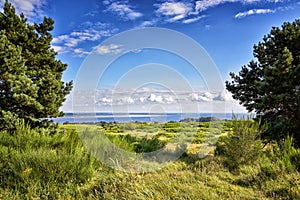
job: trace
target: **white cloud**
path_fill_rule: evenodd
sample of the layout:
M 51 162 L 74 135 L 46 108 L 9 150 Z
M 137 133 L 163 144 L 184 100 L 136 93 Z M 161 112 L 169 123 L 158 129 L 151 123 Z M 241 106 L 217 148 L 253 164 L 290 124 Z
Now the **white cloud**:
M 199 96 L 204 97 L 208 99 L 212 99 L 216 94 L 211 92 L 205 91 L 202 92 L 201 93 L 200 91 Z
M 64 48 L 60 46 L 53 46 L 52 44 L 52 48 L 55 49 L 53 50 L 60 53 L 63 52 Z
M 102 102 L 108 103 L 112 103 L 112 100 L 108 98 L 102 98 Z
M 167 21 L 170 22 L 174 22 L 183 19 L 187 16 L 189 15 L 189 13 L 193 11 L 193 9 L 192 4 L 187 4 L 180 2 L 167 2 L 160 4 L 156 4 L 156 5 L 158 8 L 156 12 L 159 16 L 160 15 L 168 17 Z
M 192 23 L 198 21 L 206 16 L 204 15 L 200 16 L 192 18 L 191 18 L 184 20 L 183 21 L 184 24 L 187 24 Z
M 197 93 L 193 93 L 189 95 L 189 98 L 193 101 L 198 101 L 199 97 L 198 99 L 198 94 Z
M 149 20 L 143 21 L 139 27 L 144 27 L 155 26 L 157 24 L 157 20 L 153 19 L 154 20 Z
M 250 15 L 259 14 L 263 14 L 272 13 L 276 11 L 269 9 L 253 9 L 243 12 L 241 12 L 235 15 L 235 18 L 242 18 Z
M 157 12 L 162 14 L 165 15 L 171 16 L 178 15 L 185 15 L 192 10 L 191 6 L 185 4 L 180 2 L 166 2 L 162 4 L 161 5 L 158 9 Z
M 222 4 L 229 3 L 252 4 L 260 2 L 277 3 L 285 0 L 207 0 L 189 1 L 189 3 L 170 0 L 163 3 L 158 4 L 154 4 L 157 8 L 156 12 L 159 17 L 164 17 L 165 21 L 170 23 L 180 21 L 185 24 L 193 23 L 199 20 L 205 15 L 199 16 L 200 13 L 210 8 L 215 7 Z M 249 13 L 240 13 L 236 15 L 236 18 L 242 17 L 253 14 L 263 14 L 271 12 L 275 12 L 274 10 L 266 9 L 254 9 L 249 11 Z
M 141 26 L 144 27 L 148 26 L 152 26 L 154 24 L 150 21 L 146 21 L 142 22 Z
M 132 20 L 134 20 L 142 16 L 143 16 L 143 14 L 139 12 L 133 10 L 131 6 L 124 3 L 118 2 L 113 2 L 105 1 L 105 3 L 104 4 L 108 6 L 106 10 L 107 11 L 119 16 L 120 17 L 125 21 Z
M 200 1 L 196 1 L 196 5 L 195 8 L 196 12 L 199 12 L 207 10 L 209 8 L 217 6 L 221 4 L 228 3 L 237 3 L 250 4 L 258 2 L 262 2 L 266 1 L 271 2 L 278 2 L 278 0 L 202 0 Z
M 146 99 L 145 97 L 141 97 L 140 96 L 139 101 L 143 103 L 144 101 L 145 103 Z
M 103 45 L 94 47 L 94 49 L 97 53 L 101 55 L 110 54 L 118 54 L 122 52 L 123 52 L 122 46 L 117 44 L 112 44 L 108 45 Z
M 43 9 L 47 4 L 47 0 L 10 0 L 9 2 L 15 7 L 18 13 L 24 13 L 26 17 L 33 18 L 39 18 L 43 16 L 44 14 Z M 4 0 L 0 0 L 1 5 L 3 5 L 5 1 Z
M 203 101 L 207 102 L 212 101 L 213 97 L 213 95 L 211 93 L 207 92 L 200 92 L 198 93 L 194 93 L 190 94 L 188 100 L 194 101 L 198 101 L 202 102 Z
M 86 55 L 90 54 L 90 52 L 86 51 L 81 48 L 76 48 L 75 50 L 74 48 L 74 53 L 79 57 L 84 57 Z
M 226 101 L 233 100 L 232 97 L 232 96 L 229 92 L 225 91 L 222 92 L 216 95 L 213 99 L 213 100 L 218 101 Z
M 213 100 L 209 98 L 204 96 L 199 96 L 199 101 L 202 101 L 209 102 Z
M 79 42 L 84 41 L 79 38 L 74 38 L 70 37 L 70 39 L 69 37 L 65 44 L 65 46 L 69 47 L 73 47 L 77 46 Z
M 120 102 L 123 104 L 131 104 L 135 102 L 133 98 L 129 97 L 126 97 L 122 98 Z
M 156 95 L 156 94 L 151 94 L 147 99 L 148 101 L 153 102 L 161 103 L 163 100 L 162 96 L 157 95 L 159 96 Z
M 78 46 L 83 43 L 86 42 L 91 42 L 99 40 L 104 37 L 108 37 L 112 35 L 112 33 L 116 30 L 110 30 L 101 23 L 100 25 L 99 23 L 95 25 L 95 28 L 89 28 L 71 32 L 70 34 L 66 34 L 58 36 L 54 38 L 53 39 L 51 43 L 54 50 L 60 53 L 71 53 L 77 56 L 81 57 L 88 54 L 90 53 L 85 49 L 79 48 Z M 84 24 L 84 26 L 88 26 L 89 27 L 93 25 L 89 23 L 90 24 Z
M 57 43 L 61 43 L 70 38 L 69 37 L 68 35 L 62 35 L 54 38 L 53 37 L 52 43 L 59 44 Z
M 190 94 L 188 100 L 195 101 L 204 102 L 221 101 L 228 101 L 233 100 L 231 94 L 225 91 L 219 92 L 215 92 L 201 91 L 203 92 L 194 93 Z
M 112 99 L 107 97 L 105 97 L 98 99 L 96 102 L 96 104 L 100 106 L 105 105 L 112 105 Z
M 175 100 L 174 99 L 172 96 L 166 96 L 168 97 L 164 97 L 164 101 L 165 103 L 170 104 L 174 103 Z
M 226 0 L 203 0 L 201 1 L 197 1 L 196 4 L 195 8 L 197 12 L 206 10 L 207 9 L 210 7 L 212 7 L 218 5 L 222 3 L 229 2 Z

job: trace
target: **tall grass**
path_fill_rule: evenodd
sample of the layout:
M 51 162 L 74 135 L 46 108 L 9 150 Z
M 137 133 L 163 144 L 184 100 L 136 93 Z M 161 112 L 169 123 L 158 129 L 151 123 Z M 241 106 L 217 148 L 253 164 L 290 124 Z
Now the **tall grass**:
M 16 127 L 16 131 L 12 134 L 2 130 L 0 134 L 0 188 L 5 188 L 11 190 L 13 194 L 22 198 L 27 198 L 36 196 L 53 199 L 58 198 L 65 195 L 70 196 L 76 194 L 76 186 L 84 183 L 92 177 L 97 167 L 97 162 L 85 149 L 81 143 L 77 134 L 73 131 L 62 131 L 52 135 L 45 129 L 32 129 L 22 122 Z
M 165 168 L 149 173 L 122 172 L 105 166 L 95 159 L 88 151 L 83 139 L 88 139 L 89 145 L 98 145 L 104 141 L 99 141 L 99 126 L 91 125 L 83 125 L 76 132 L 75 125 L 67 125 L 53 134 L 53 131 L 46 129 L 31 129 L 21 121 L 13 132 L 0 131 L 0 199 L 300 199 L 300 186 L 299 161 L 300 150 L 293 147 L 291 137 L 279 143 L 273 143 L 262 149 L 258 136 L 258 125 L 251 121 L 227 121 L 223 129 L 227 132 L 228 136 L 219 137 L 219 155 L 211 156 L 201 159 L 194 155 L 186 154 L 174 162 L 170 163 Z M 151 152 L 165 145 L 166 140 L 159 140 L 163 137 L 172 138 L 176 136 L 177 127 L 172 124 L 165 126 L 161 124 L 137 124 L 128 125 L 124 124 L 112 124 L 103 135 L 116 146 L 132 153 Z M 205 132 L 208 128 L 209 123 L 184 123 L 178 128 L 179 132 L 189 133 L 188 128 L 199 126 L 196 138 L 206 137 Z M 126 134 L 125 130 L 136 132 L 134 127 L 140 131 L 159 129 L 156 133 L 161 133 L 157 136 L 143 137 Z M 227 169 L 231 161 L 236 161 L 239 174 Z M 93 152 L 105 155 L 105 148 Z M 258 154 L 253 155 L 256 150 L 256 145 L 260 146 Z M 233 147 L 230 151 L 226 151 L 228 147 Z M 113 133 L 116 129 L 119 133 Z M 237 138 L 241 143 L 236 142 Z

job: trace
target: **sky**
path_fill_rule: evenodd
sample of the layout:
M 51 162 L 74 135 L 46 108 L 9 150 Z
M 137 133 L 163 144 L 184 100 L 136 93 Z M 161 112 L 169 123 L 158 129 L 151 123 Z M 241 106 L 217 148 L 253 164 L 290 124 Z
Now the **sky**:
M 53 18 L 55 22 L 55 28 L 52 32 L 53 38 L 51 45 L 58 53 L 57 59 L 69 65 L 63 76 L 64 81 L 74 80 L 74 88 L 61 110 L 66 111 L 89 111 L 156 112 L 245 112 L 244 108 L 234 101 L 229 93 L 224 90 L 224 84 L 226 80 L 230 80 L 229 72 L 238 72 L 242 66 L 247 64 L 253 57 L 252 53 L 253 45 L 262 40 L 263 36 L 269 33 L 272 27 L 279 26 L 284 22 L 293 21 L 300 18 L 300 1 L 292 0 L 202 0 L 196 1 L 162 0 L 87 0 L 10 0 L 18 12 L 22 12 L 29 18 L 29 22 L 40 22 L 44 16 Z

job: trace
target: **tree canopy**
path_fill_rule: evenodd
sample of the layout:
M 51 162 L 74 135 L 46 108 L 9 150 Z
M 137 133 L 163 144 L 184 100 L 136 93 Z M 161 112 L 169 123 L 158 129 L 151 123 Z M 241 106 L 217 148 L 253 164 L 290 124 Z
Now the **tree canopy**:
M 292 23 L 286 22 L 280 27 L 273 27 L 268 35 L 264 36 L 262 41 L 255 45 L 253 53 L 255 59 L 250 61 L 248 65 L 243 66 L 239 74 L 230 73 L 232 81 L 226 81 L 226 88 L 233 94 L 233 98 L 239 101 L 249 111 L 253 111 L 262 116 L 265 121 L 269 123 L 270 129 L 263 135 L 271 139 L 279 139 L 287 135 L 291 135 L 295 138 L 298 145 L 300 145 L 300 20 L 296 20 Z
M 59 108 L 65 100 L 66 95 L 69 94 L 72 87 L 72 82 L 64 83 L 61 76 L 68 66 L 55 58 L 57 54 L 51 46 L 52 34 L 49 32 L 53 30 L 54 21 L 50 18 L 44 17 L 43 22 L 39 24 L 36 23 L 32 24 L 28 23 L 26 18 L 23 14 L 17 15 L 14 7 L 6 0 L 2 13 L 0 13 L 0 111 L 1 127 L 6 127 L 9 121 L 3 122 L 6 116 L 14 116 L 18 118 L 22 118 L 29 122 L 36 122 L 41 118 L 47 118 L 58 117 L 63 115 Z

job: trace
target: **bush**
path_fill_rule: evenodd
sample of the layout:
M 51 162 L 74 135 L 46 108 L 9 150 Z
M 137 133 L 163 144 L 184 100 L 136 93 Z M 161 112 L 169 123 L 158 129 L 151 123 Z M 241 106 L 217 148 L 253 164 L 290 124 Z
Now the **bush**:
M 164 124 L 163 130 L 166 130 L 164 131 L 172 133 L 176 133 L 178 132 L 180 127 L 180 123 L 179 122 L 175 122 L 171 121 L 172 122 L 168 122 Z
M 282 140 L 278 143 L 272 144 L 273 148 L 272 150 L 268 152 L 268 155 L 272 161 L 278 165 L 282 172 L 291 172 L 300 169 L 300 149 L 296 149 L 293 145 L 293 138 L 291 137 L 287 137 L 287 138 Z
M 260 175 L 264 178 L 267 178 L 265 177 L 269 178 L 274 179 L 278 176 L 277 175 L 278 170 L 276 169 L 276 165 L 275 165 L 269 161 L 269 162 L 262 163 L 260 167 L 261 171 Z
M 239 169 L 239 167 L 243 165 L 250 164 L 256 161 L 259 156 L 261 152 L 262 146 L 261 142 L 259 139 L 260 134 L 264 128 L 260 129 L 260 122 L 256 122 L 252 120 L 234 120 L 232 125 L 233 131 L 228 134 L 228 139 L 220 138 L 224 141 L 218 143 L 217 150 L 217 154 L 223 154 L 224 158 L 224 164 L 231 170 L 235 170 Z
M 152 152 L 162 148 L 165 145 L 166 141 L 161 141 L 156 137 L 151 138 L 143 137 L 137 137 L 129 135 L 128 135 L 105 134 L 111 142 L 115 145 L 126 151 L 139 153 L 143 153 Z
M 217 143 L 216 144 L 216 148 L 214 154 L 217 156 L 224 156 L 226 152 L 226 145 L 229 141 L 227 140 L 229 140 L 228 136 L 220 136 L 218 139 Z

